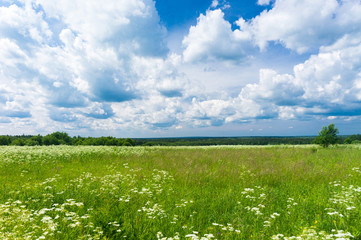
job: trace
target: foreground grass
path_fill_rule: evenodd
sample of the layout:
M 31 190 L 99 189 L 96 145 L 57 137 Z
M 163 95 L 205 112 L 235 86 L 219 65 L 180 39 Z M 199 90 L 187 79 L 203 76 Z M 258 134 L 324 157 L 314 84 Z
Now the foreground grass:
M 322 149 L 315 146 L 297 147 L 290 146 L 270 147 L 160 147 L 121 148 L 117 147 L 79 147 L 60 146 L 56 147 L 0 147 L 0 239 L 198 239 L 361 239 L 361 162 L 361 149 L 354 147 L 341 147 Z

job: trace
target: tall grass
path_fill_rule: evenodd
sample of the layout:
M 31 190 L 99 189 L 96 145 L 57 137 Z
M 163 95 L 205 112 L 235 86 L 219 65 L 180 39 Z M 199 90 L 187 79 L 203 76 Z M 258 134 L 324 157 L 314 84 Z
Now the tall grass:
M 225 147 L 75 147 L 68 146 L 46 147 L 0 147 L 0 239 L 202 239 L 361 239 L 361 150 L 357 147 L 337 147 L 326 149 L 311 146 Z

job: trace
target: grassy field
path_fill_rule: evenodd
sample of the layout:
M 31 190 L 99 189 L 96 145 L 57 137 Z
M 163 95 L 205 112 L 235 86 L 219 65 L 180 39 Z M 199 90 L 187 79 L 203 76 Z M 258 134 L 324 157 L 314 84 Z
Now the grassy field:
M 361 149 L 356 146 L 323 149 L 316 146 L 220 147 L 87 147 L 58 146 L 54 147 L 0 147 L 0 239 L 272 239 L 361 239 Z

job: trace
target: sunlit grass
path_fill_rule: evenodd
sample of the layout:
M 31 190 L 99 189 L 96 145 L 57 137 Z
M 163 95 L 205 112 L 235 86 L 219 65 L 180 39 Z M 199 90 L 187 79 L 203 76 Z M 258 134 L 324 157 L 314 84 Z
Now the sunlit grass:
M 166 239 L 346 239 L 361 238 L 361 150 L 358 146 L 336 147 L 325 149 L 312 145 L 302 146 L 271 146 L 255 147 L 233 146 L 195 147 L 76 147 L 68 146 L 46 147 L 0 147 L 0 239 Z

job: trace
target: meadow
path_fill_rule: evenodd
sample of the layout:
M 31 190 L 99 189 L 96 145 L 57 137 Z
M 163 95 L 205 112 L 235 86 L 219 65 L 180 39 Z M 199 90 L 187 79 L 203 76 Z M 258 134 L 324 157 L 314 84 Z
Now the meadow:
M 269 146 L 257 147 L 235 146 L 200 147 L 125 147 L 83 146 L 50 146 L 26 147 L 6 146 L 0 147 L 0 239 L 189 239 L 361 239 L 361 149 L 359 145 L 339 146 L 328 148 L 309 145 L 305 146 Z

